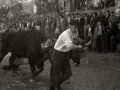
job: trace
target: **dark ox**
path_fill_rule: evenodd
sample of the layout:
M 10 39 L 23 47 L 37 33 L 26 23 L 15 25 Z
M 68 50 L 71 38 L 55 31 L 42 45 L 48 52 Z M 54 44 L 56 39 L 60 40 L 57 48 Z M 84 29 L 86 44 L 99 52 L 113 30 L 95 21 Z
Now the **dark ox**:
M 31 77 L 30 81 L 33 82 L 34 75 L 35 76 L 36 76 L 41 72 L 43 71 L 44 66 L 44 62 L 46 50 L 43 49 L 41 45 L 41 44 L 45 43 L 45 46 L 50 46 L 47 44 L 51 44 L 49 42 L 45 42 L 50 40 L 43 34 L 39 31 L 35 30 L 30 30 L 28 31 L 12 32 L 3 33 L 1 37 L 1 41 L 0 58 L 0 63 L 9 51 L 10 53 L 11 51 L 11 56 L 9 60 L 9 64 L 12 68 L 13 72 L 13 74 L 18 74 L 16 70 L 17 67 L 13 63 L 17 57 L 20 58 L 28 58 L 29 66 L 30 64 L 31 73 Z M 38 71 L 36 71 L 36 66 L 38 69 Z

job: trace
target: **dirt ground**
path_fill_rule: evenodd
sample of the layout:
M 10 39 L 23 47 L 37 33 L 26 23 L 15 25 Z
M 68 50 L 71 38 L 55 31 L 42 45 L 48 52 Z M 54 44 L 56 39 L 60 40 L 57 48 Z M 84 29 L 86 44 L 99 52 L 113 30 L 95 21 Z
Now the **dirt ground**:
M 73 75 L 72 75 L 70 79 L 72 81 L 69 84 L 65 83 L 62 84 L 63 90 L 120 90 L 120 53 L 100 53 L 90 52 L 86 51 L 86 57 L 82 59 L 81 60 L 81 64 L 79 67 L 73 66 L 72 61 L 71 59 L 71 66 Z M 12 75 L 12 71 L 8 70 L 8 71 L 2 69 L 3 65 L 7 65 L 8 63 L 8 62 L 4 60 L 0 65 L 0 90 L 49 90 L 49 79 L 50 65 L 49 61 L 45 61 L 45 66 L 44 70 L 40 75 L 35 78 L 35 82 L 34 83 L 30 83 L 29 81 L 30 77 L 30 70 L 29 65 L 21 65 L 18 70 L 18 72 L 21 74 L 18 76 L 14 76 Z

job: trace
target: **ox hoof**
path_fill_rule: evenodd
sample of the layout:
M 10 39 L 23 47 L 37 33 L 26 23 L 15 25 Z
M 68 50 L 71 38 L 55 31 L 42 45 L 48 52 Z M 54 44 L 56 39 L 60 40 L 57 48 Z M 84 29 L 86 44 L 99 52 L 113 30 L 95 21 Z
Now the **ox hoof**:
M 35 81 L 32 79 L 30 79 L 30 82 L 33 83 Z

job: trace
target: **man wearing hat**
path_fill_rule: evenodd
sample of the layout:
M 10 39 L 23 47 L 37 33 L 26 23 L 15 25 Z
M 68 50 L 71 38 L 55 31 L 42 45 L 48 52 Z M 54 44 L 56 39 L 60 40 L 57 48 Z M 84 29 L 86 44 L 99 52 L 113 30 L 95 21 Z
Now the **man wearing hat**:
M 110 11 L 112 12 L 109 14 L 111 14 L 108 20 L 110 22 L 115 23 L 113 24 L 117 23 L 117 17 L 114 13 L 114 11 Z
M 55 90 L 55 87 L 58 90 L 62 90 L 61 85 L 65 80 L 69 79 L 72 74 L 69 60 L 69 51 L 71 50 L 78 49 L 82 49 L 82 46 L 81 45 L 77 46 L 78 45 L 73 44 L 72 40 L 73 38 L 73 34 L 77 32 L 76 31 L 78 23 L 77 21 L 73 20 L 74 21 L 70 21 L 69 24 L 69 29 L 66 30 L 60 35 L 55 44 L 54 49 L 52 56 L 51 64 L 50 79 L 50 90 Z

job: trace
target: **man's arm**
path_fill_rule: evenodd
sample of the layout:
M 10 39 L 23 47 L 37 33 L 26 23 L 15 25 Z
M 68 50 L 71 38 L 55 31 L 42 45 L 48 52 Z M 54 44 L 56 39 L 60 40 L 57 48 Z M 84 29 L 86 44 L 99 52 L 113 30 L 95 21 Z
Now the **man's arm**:
M 72 40 L 68 34 L 67 34 L 62 37 L 62 38 L 64 42 L 64 43 L 68 49 L 69 48 L 71 50 L 77 49 L 81 49 L 83 47 L 81 45 L 77 46 L 78 45 L 73 44 Z

